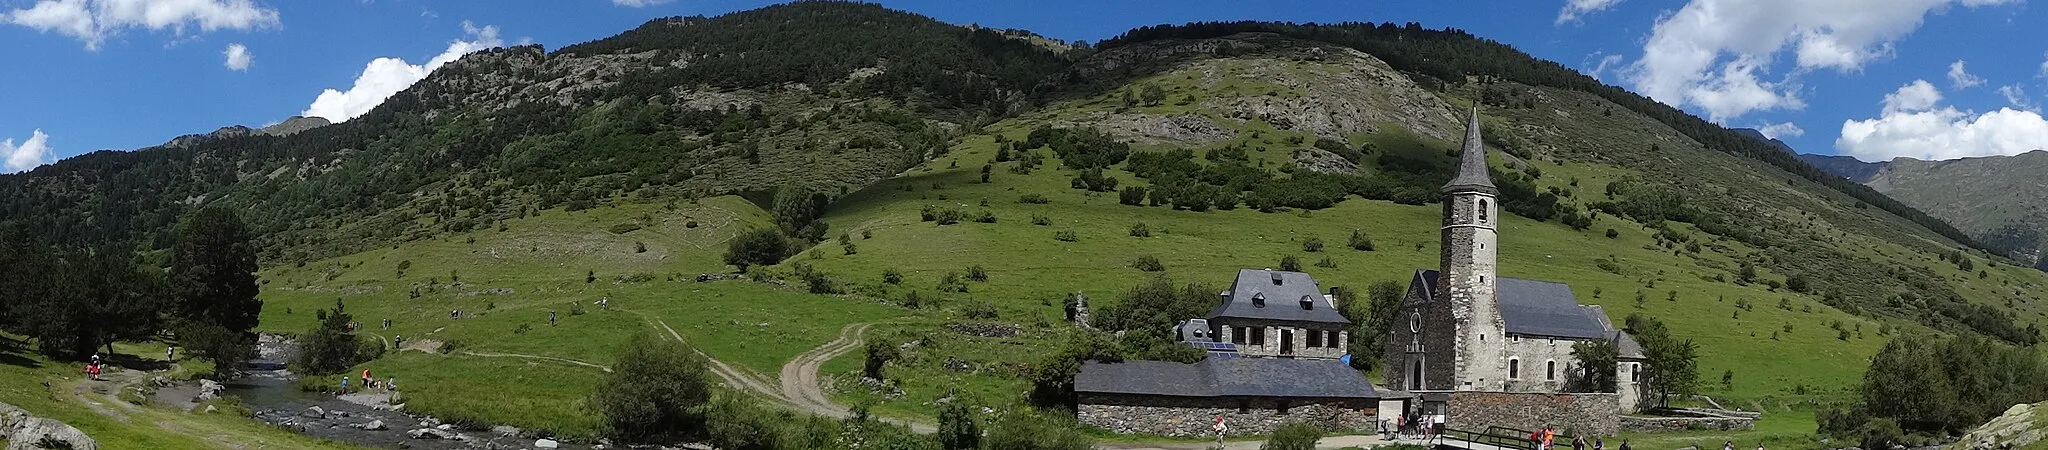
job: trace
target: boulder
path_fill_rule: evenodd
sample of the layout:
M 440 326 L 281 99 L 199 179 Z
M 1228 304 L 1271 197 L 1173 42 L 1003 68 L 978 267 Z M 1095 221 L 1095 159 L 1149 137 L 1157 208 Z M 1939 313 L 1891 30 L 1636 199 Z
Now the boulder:
M 387 425 L 380 420 L 372 420 L 372 421 L 362 424 L 362 429 L 367 430 L 384 430 L 388 429 Z
M 209 405 L 204 408 L 203 413 L 214 413 L 218 412 L 218 408 L 213 405 Z
M 521 432 L 520 428 L 504 425 L 499 425 L 491 427 L 491 432 L 495 435 L 503 437 L 510 437 L 519 435 Z
M 326 414 L 325 410 L 318 406 L 310 406 L 300 414 L 304 417 L 313 418 L 324 418 Z
M 534 442 L 534 447 L 542 449 L 553 449 L 558 448 L 560 444 L 556 441 L 549 439 L 539 439 Z
M 7 450 L 31 450 L 51 448 L 67 448 L 75 450 L 98 450 L 96 441 L 77 429 L 61 422 L 51 419 L 30 417 L 20 422 L 8 438 Z M 41 445 L 45 443 L 60 444 L 48 446 Z
M 446 431 L 451 431 L 455 428 L 453 424 L 442 424 L 437 426 L 433 427 L 434 429 Z
M 22 409 L 6 403 L 0 403 L 0 430 L 11 430 L 24 421 L 32 417 L 29 413 Z
M 200 388 L 198 397 L 199 401 L 204 401 L 218 398 L 224 390 L 224 385 L 212 380 L 202 379 L 200 382 Z
M 408 432 L 409 436 L 414 439 L 453 439 L 457 433 L 431 428 L 420 428 Z

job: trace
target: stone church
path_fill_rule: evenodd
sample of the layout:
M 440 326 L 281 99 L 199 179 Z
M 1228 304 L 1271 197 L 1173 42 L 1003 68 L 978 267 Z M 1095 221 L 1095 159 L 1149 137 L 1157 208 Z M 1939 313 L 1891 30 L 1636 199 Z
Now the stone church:
M 1577 426 L 1582 430 L 1612 430 L 1613 416 L 1638 409 L 1643 358 L 1640 346 L 1611 324 L 1600 307 L 1580 305 L 1565 283 L 1498 277 L 1499 192 L 1491 180 L 1476 108 L 1470 119 L 1456 176 L 1442 189 L 1441 266 L 1437 270 L 1417 269 L 1386 342 L 1384 387 L 1416 395 L 1425 414 L 1446 414 L 1450 428 L 1497 426 L 1534 428 L 1542 426 Z M 1574 343 L 1594 340 L 1612 341 L 1620 351 L 1621 361 L 1617 368 L 1618 392 L 1610 394 L 1567 394 L 1566 383 L 1577 361 L 1571 354 Z M 1588 420 L 1605 423 L 1575 423 Z

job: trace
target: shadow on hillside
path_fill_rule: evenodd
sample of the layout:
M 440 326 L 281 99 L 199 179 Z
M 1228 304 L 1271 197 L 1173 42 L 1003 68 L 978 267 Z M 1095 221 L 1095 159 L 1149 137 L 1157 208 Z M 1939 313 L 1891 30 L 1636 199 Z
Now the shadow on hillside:
M 26 355 L 31 351 L 26 341 L 11 337 L 0 337 L 0 365 L 19 366 L 33 369 L 42 367 L 42 363 Z
M 949 196 L 945 201 L 938 200 L 938 196 L 950 193 L 950 189 L 932 189 L 934 182 L 949 187 L 966 185 L 978 182 L 979 172 L 956 168 L 952 169 L 936 169 L 930 172 L 922 172 L 912 169 L 913 174 L 897 178 L 886 179 L 840 198 L 829 207 L 829 214 L 842 217 L 857 216 L 869 209 L 884 207 L 893 199 L 911 199 L 921 204 L 955 206 L 962 203 L 977 204 L 981 197 L 961 198 Z M 833 234 L 859 230 L 860 225 L 848 223 L 832 230 Z M 911 192 L 902 191 L 905 185 L 911 186 Z M 990 202 L 1002 201 L 991 197 Z M 1053 170 L 1050 166 L 1039 170 Z M 1013 197 L 1007 201 L 1016 201 Z

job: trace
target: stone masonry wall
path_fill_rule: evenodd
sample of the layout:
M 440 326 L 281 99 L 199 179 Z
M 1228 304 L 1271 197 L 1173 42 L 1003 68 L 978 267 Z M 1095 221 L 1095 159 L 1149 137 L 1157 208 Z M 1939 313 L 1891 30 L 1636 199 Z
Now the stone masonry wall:
M 1753 429 L 1756 419 L 1743 417 L 1646 417 L 1624 416 L 1619 419 L 1619 425 L 1622 431 L 1648 433 L 1699 430 L 1745 431 Z
M 1325 430 L 1371 432 L 1376 430 L 1377 402 L 1369 399 L 1291 399 L 1285 414 L 1280 412 L 1281 400 L 1216 398 L 1195 399 L 1151 397 L 1084 395 L 1078 407 L 1077 417 L 1081 423 L 1118 433 L 1159 435 L 1183 437 L 1205 437 L 1214 435 L 1212 427 L 1216 416 L 1223 416 L 1230 436 L 1265 435 L 1287 423 L 1308 422 Z
M 1487 427 L 1494 426 L 1533 430 L 1548 426 L 1587 435 L 1613 435 L 1619 431 L 1619 395 L 1603 393 L 1559 394 L 1531 393 L 1459 392 L 1451 394 L 1448 404 L 1447 427 L 1461 430 L 1482 431 Z

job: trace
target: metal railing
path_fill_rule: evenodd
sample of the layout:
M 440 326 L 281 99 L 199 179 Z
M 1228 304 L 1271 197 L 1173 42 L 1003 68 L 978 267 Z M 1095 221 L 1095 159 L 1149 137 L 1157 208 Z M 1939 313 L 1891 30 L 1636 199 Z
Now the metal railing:
M 1442 434 L 1442 439 L 1438 441 L 1437 447 L 1444 448 L 1455 448 L 1471 450 L 1474 444 L 1481 444 L 1491 446 L 1498 449 L 1529 450 L 1536 450 L 1536 445 L 1528 439 L 1528 432 L 1503 434 L 1497 432 L 1502 430 L 1511 431 L 1515 430 L 1497 427 L 1490 427 L 1486 432 L 1477 432 L 1453 429 L 1445 429 Z

